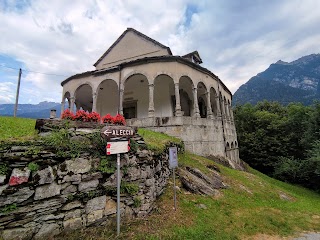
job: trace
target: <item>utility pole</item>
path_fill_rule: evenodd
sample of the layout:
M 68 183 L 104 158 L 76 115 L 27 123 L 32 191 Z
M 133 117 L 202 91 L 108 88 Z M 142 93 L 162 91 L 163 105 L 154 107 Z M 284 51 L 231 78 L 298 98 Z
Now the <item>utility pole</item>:
M 18 84 L 17 86 L 16 99 L 14 111 L 14 116 L 15 118 L 17 114 L 18 102 L 19 95 L 20 83 L 22 71 L 20 67 L 19 71 Z

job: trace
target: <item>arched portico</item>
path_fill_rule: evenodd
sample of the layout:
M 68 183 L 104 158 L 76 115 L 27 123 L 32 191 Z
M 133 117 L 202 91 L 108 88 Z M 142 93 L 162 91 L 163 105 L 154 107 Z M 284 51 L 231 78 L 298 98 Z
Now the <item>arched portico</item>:
M 180 100 L 182 115 L 185 116 L 193 116 L 194 112 L 193 105 L 193 90 L 194 86 L 192 81 L 189 77 L 185 76 L 182 76 L 179 80 L 179 90 Z
M 144 118 L 148 117 L 149 101 L 149 85 L 148 80 L 146 76 L 142 74 L 135 74 L 128 77 L 125 81 L 124 85 L 123 100 L 123 115 L 126 119 L 137 118 Z
M 105 80 L 103 80 L 99 85 L 97 89 L 96 98 L 96 111 L 102 116 L 106 115 L 107 114 L 116 115 L 118 111 L 119 103 L 119 91 L 117 83 L 113 80 L 109 79 Z
M 174 116 L 176 102 L 175 97 L 175 87 L 173 79 L 169 76 L 164 74 L 161 74 L 156 77 L 154 81 L 154 115 L 157 117 L 170 117 Z
M 88 84 L 83 84 L 78 87 L 75 92 L 75 102 L 76 108 L 77 110 L 82 109 L 85 111 L 89 111 L 90 112 L 92 111 L 93 101 L 92 87 Z
M 201 118 L 206 118 L 208 115 L 207 109 L 208 107 L 208 102 L 207 91 L 206 87 L 203 82 L 199 82 L 197 86 L 197 98 L 198 102 L 199 112 Z
M 210 101 L 212 112 L 214 117 L 217 117 L 218 115 L 218 109 L 219 103 L 219 99 L 215 90 L 212 86 L 210 89 Z

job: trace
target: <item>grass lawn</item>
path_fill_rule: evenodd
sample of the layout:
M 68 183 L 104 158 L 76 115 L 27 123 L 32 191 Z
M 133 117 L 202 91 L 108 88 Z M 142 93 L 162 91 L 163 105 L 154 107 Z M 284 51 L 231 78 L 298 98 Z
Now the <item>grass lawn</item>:
M 178 209 L 173 211 L 173 198 L 172 179 L 170 179 L 167 189 L 157 202 L 156 207 L 151 215 L 145 218 L 132 220 L 126 222 L 122 221 L 121 234 L 117 239 L 219 239 L 227 240 L 248 239 L 256 240 L 261 239 L 282 239 L 304 231 L 315 231 L 320 232 L 320 195 L 309 190 L 281 182 L 266 176 L 252 169 L 248 172 L 238 171 L 224 167 L 205 158 L 188 153 L 179 154 L 179 166 L 190 166 L 195 167 L 206 173 L 210 173 L 208 165 L 215 165 L 219 167 L 221 176 L 229 187 L 220 191 L 220 195 L 212 197 L 193 194 L 187 192 L 180 186 L 177 196 Z M 24 140 L 36 136 L 34 128 L 36 120 L 8 117 L 0 117 L 0 140 L 20 139 Z M 56 239 L 93 239 L 97 240 L 108 239 L 115 239 L 116 226 L 114 220 L 111 226 L 93 227 L 68 233 L 60 234 Z M 150 149 L 162 150 L 170 140 L 179 144 L 180 140 L 158 133 L 143 129 L 139 129 L 139 134 L 143 136 Z M 199 204 L 204 204 L 206 208 L 199 208 Z M 176 183 L 180 185 L 178 176 Z
M 33 137 L 36 136 L 35 125 L 35 119 L 7 117 L 0 116 L 0 141 L 3 140 L 9 140 L 7 139 L 15 140 L 20 139 L 18 140 L 28 139 Z
M 220 191 L 220 195 L 215 197 L 203 196 L 189 193 L 181 188 L 177 195 L 178 207 L 177 211 L 173 211 L 173 192 L 171 179 L 165 192 L 157 202 L 157 206 L 151 215 L 145 218 L 122 223 L 121 234 L 117 239 L 217 239 L 225 240 L 248 239 L 256 240 L 261 239 L 270 239 L 274 240 L 283 239 L 304 231 L 320 231 L 320 195 L 309 190 L 281 182 L 266 176 L 252 169 L 248 172 L 233 170 L 214 163 L 210 160 L 189 153 L 179 154 L 179 164 L 185 166 L 190 165 L 205 171 L 207 165 L 214 164 L 220 168 L 224 181 L 230 187 Z M 108 227 L 94 227 L 60 236 L 58 239 L 115 239 L 115 224 Z M 199 208 L 199 204 L 204 204 L 206 209 Z M 180 183 L 177 177 L 178 186 Z

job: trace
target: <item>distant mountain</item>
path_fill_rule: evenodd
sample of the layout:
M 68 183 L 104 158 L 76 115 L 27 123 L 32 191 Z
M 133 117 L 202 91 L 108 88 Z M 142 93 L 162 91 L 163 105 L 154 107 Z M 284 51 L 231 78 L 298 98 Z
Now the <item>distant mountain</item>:
M 271 64 L 269 68 L 263 72 L 258 74 L 250 79 L 247 83 L 243 84 L 235 93 L 233 97 L 233 104 L 239 104 L 250 103 L 255 104 L 259 101 L 267 100 L 270 101 L 277 101 L 283 104 L 287 104 L 291 102 L 300 102 L 306 105 L 310 105 L 315 100 L 320 98 L 320 54 L 314 54 L 302 57 L 290 63 L 279 60 L 278 62 Z
M 30 118 L 49 118 L 51 109 L 56 109 L 57 116 L 60 116 L 61 108 L 61 104 L 54 102 L 50 102 L 44 101 L 46 102 L 41 102 L 38 104 L 18 104 L 17 117 Z M 0 104 L 0 116 L 13 116 L 14 112 L 14 108 L 15 104 Z

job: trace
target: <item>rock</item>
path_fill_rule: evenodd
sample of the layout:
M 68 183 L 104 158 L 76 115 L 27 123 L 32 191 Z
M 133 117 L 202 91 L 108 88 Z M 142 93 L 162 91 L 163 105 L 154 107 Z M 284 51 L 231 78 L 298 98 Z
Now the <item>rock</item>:
M 68 172 L 73 172 L 75 174 L 81 173 L 86 173 L 90 171 L 91 169 L 91 164 L 89 160 L 87 159 L 81 158 L 77 158 L 73 160 L 65 161 L 67 162 L 67 166 Z
M 98 179 L 103 178 L 103 176 L 101 172 L 93 172 L 95 173 L 86 174 L 82 175 L 82 181 L 88 181 Z
M 47 238 L 48 239 L 52 239 L 52 236 L 58 235 L 60 232 L 59 225 L 56 223 L 52 223 L 50 224 L 43 224 L 39 231 L 38 232 L 34 237 L 34 239 L 43 239 Z
M 80 182 L 79 186 L 78 187 L 78 191 L 83 192 L 83 191 L 86 192 L 92 190 L 94 190 L 99 184 L 99 180 L 90 180 L 92 181 L 84 182 Z
M 12 186 L 19 185 L 23 183 L 28 182 L 28 181 L 30 174 L 31 171 L 27 168 L 22 169 L 24 170 L 17 169 L 19 168 L 14 168 L 12 172 L 11 176 L 9 180 L 9 185 Z
M 54 182 L 53 183 L 46 185 L 40 186 L 36 188 L 34 199 L 37 200 L 43 199 L 55 196 L 60 194 L 61 186 Z
M 150 178 L 152 179 L 148 179 L 145 181 L 145 185 L 148 187 L 153 186 L 155 183 L 155 178 Z
M 207 206 L 204 204 L 198 204 L 197 207 L 201 209 L 207 209 Z
M 22 152 L 26 151 L 31 147 L 27 146 L 12 146 L 11 149 L 12 152 Z
M 15 228 L 13 229 L 7 229 L 3 231 L 2 236 L 3 240 L 27 240 L 31 239 L 34 231 L 32 228 Z
M 0 196 L 4 190 L 7 189 L 9 185 L 7 183 L 6 185 L 0 186 Z
M 212 176 L 210 177 L 209 177 L 201 172 L 200 170 L 196 168 L 186 167 L 186 168 L 188 171 L 201 179 L 202 179 L 207 183 L 213 188 L 217 189 L 221 188 L 225 188 L 226 186 L 222 181 L 222 179 L 218 173 L 210 175 Z
M 82 219 L 80 218 L 71 218 L 73 219 L 69 219 L 63 222 L 63 226 L 65 230 L 71 230 L 78 229 L 82 227 Z
M 75 185 L 71 185 L 67 187 L 62 191 L 62 194 L 66 195 L 67 194 L 73 193 L 77 191 L 77 187 Z
M 56 220 L 64 218 L 65 214 L 60 214 L 56 215 L 50 214 L 48 215 L 42 216 L 37 219 L 35 220 L 37 221 L 39 221 L 44 222 L 42 221 Z
M 92 199 L 87 202 L 85 210 L 86 210 L 86 213 L 89 213 L 96 210 L 100 210 L 105 208 L 106 202 L 107 199 L 105 195 L 103 196 L 97 197 Z
M 67 220 L 76 218 L 80 218 L 82 214 L 82 213 L 81 209 L 76 209 L 71 211 L 70 211 L 66 213 L 65 214 L 64 220 Z
M 64 176 L 63 180 L 61 181 L 62 183 L 65 182 L 71 182 L 75 184 L 79 184 L 81 181 L 81 174 L 75 174 L 71 175 L 68 175 Z
M 103 216 L 104 210 L 97 210 L 95 211 L 90 212 L 87 216 L 87 223 L 88 225 L 93 223 L 100 219 L 102 219 L 104 215 Z
M 287 201 L 289 201 L 293 202 L 295 199 L 287 194 L 283 192 L 279 192 L 279 195 L 280 199 Z
M 37 172 L 35 176 L 35 179 L 37 175 L 40 178 L 38 184 L 42 185 L 45 184 L 51 183 L 55 180 L 55 176 L 54 176 L 52 167 L 50 166 L 48 166 L 48 167 L 42 170 L 37 171 Z
M 111 199 L 110 199 L 105 203 L 104 214 L 105 215 L 115 214 L 116 212 L 117 205 L 115 201 Z
M 141 174 L 141 172 L 140 168 L 133 167 L 129 167 L 131 168 L 128 168 L 128 176 L 129 180 L 133 181 L 139 179 Z
M 85 173 L 89 172 L 91 168 L 91 164 L 89 160 L 84 158 L 77 158 L 73 160 L 68 160 L 63 163 L 59 165 L 57 173 L 59 177 L 62 177 L 70 173 L 76 174 Z
M 45 201 L 39 202 L 34 202 L 32 206 L 30 206 L 30 211 L 33 211 L 42 212 L 43 210 L 52 209 L 60 208 L 61 207 L 64 200 L 63 198 L 55 198 L 51 199 L 46 199 Z M 28 211 L 27 209 L 23 211 Z
M 0 175 L 0 184 L 3 184 L 4 183 L 6 179 L 6 175 Z
M 202 179 L 193 174 L 188 171 L 181 168 L 178 168 L 178 175 L 180 176 L 180 180 L 185 189 L 186 189 L 194 193 L 201 194 L 210 195 L 208 196 L 215 195 L 218 193 L 217 190 L 216 190 L 205 181 Z
M 35 190 L 30 190 L 29 187 L 25 187 L 20 189 L 16 192 L 14 194 L 8 195 L 5 197 L 4 196 L 0 197 L 0 206 L 2 206 L 14 203 L 19 203 L 23 202 L 28 199 L 33 195 L 34 191 Z
M 76 208 L 83 207 L 82 203 L 79 201 L 73 201 L 75 202 L 71 202 L 67 204 L 64 206 L 63 206 L 62 210 L 65 211 L 66 211 Z

